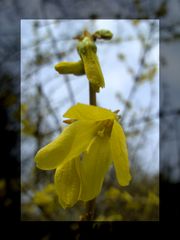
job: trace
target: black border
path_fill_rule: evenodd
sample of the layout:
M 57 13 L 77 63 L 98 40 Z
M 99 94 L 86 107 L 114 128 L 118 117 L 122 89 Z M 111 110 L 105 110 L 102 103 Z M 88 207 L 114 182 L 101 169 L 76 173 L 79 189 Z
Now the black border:
M 50 234 L 50 238 L 51 240 L 57 232 L 59 237 L 62 237 L 62 231 L 66 234 L 71 233 L 70 226 L 71 222 L 20 222 L 20 161 L 19 163 L 20 155 L 20 127 L 18 122 L 12 122 L 12 119 L 8 116 L 12 109 L 7 109 L 4 105 L 4 99 L 1 99 L 1 121 L 1 146 L 3 151 L 2 154 L 3 168 L 1 165 L 1 176 L 6 178 L 8 184 L 7 193 L 7 197 L 14 199 L 8 208 L 0 207 L 2 221 L 14 222 L 15 226 L 24 228 L 28 230 L 28 234 L 26 235 L 26 239 L 39 239 L 46 234 Z M 15 59 L 16 63 L 13 68 L 16 68 L 16 74 L 12 76 L 13 80 L 12 86 L 10 86 L 9 93 L 14 92 L 17 98 L 16 107 L 20 107 L 20 19 L 51 19 L 47 17 L 47 9 L 45 12 L 45 5 L 51 1 L 45 0 L 47 1 L 41 1 L 41 7 L 33 6 L 33 9 L 25 10 L 18 8 L 18 4 L 14 9 L 16 11 L 16 16 L 13 22 L 13 29 L 16 36 L 15 40 L 17 44 L 14 46 L 14 50 L 17 54 Z M 179 217 L 179 198 L 178 196 L 180 183 L 173 184 L 169 180 L 164 178 L 162 173 L 160 177 L 160 222 L 164 221 L 175 220 L 175 217 Z M 102 230 L 106 233 L 108 228 L 110 233 L 111 233 L 119 229 L 119 235 L 122 230 L 129 228 L 136 232 L 136 227 L 140 225 L 146 229 L 147 225 L 151 224 L 156 227 L 160 226 L 158 222 L 133 222 L 116 222 L 112 223 L 104 222 L 94 227 L 93 222 L 79 223 L 79 229 L 82 229 L 82 235 L 92 230 Z M 91 6 L 92 11 L 83 9 L 81 10 L 87 12 L 87 19 L 91 18 L 106 19 L 131 19 L 136 18 L 140 19 L 149 18 L 160 19 L 160 27 L 164 20 L 164 17 L 160 15 L 159 17 L 152 15 L 151 10 L 149 15 L 144 16 L 135 12 L 129 12 L 129 17 L 125 8 L 123 12 L 119 3 L 121 11 L 115 10 L 114 13 L 110 12 L 109 15 L 107 10 L 103 12 L 103 8 L 100 14 L 93 11 L 93 7 Z M 62 10 L 59 15 L 59 19 L 79 19 L 77 18 L 85 19 L 82 12 L 79 17 L 73 4 L 68 6 L 59 2 L 60 5 L 56 5 Z M 12 188 L 11 183 L 12 179 L 16 179 L 17 183 L 19 186 L 19 190 Z M 11 149 L 16 147 L 16 157 L 11 153 Z M 15 127 L 8 130 L 7 123 Z M 163 47 L 161 46 L 159 51 L 164 52 Z M 11 64 L 11 63 L 7 58 L 7 66 Z M 13 82 L 16 87 L 16 90 L 12 88 Z M 9 15 L 3 17 L 8 20 Z M 93 234 L 88 236 L 94 239 Z M 50 3 L 57 4 L 55 0 Z M 71 14 L 67 14 L 69 9 Z M 5 75 L 0 74 L 1 78 Z M 39 12 L 35 10 L 39 8 Z M 53 19 L 53 11 L 51 15 Z M 160 118 L 161 122 L 164 118 Z M 80 235 L 79 239 L 83 239 Z M 6 77 L 4 77 L 4 78 L 6 82 Z

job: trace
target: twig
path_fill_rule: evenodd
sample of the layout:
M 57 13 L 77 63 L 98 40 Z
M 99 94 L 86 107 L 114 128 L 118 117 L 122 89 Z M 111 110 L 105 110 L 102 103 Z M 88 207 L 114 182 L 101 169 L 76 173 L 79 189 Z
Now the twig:
M 96 198 L 92 200 L 91 200 L 86 203 L 86 210 L 84 214 L 80 217 L 80 220 L 83 221 L 94 220 L 95 205 Z
M 92 105 L 96 106 L 96 93 L 92 87 L 91 83 L 89 83 L 89 99 L 90 105 Z
M 85 212 L 80 218 L 81 221 L 85 221 L 92 220 L 94 219 L 95 205 L 96 198 L 95 198 L 91 200 L 86 203 L 86 208 Z M 89 83 L 89 99 L 90 105 L 95 105 L 96 107 L 96 93 L 92 87 L 91 83 Z
M 52 45 L 52 46 L 54 50 L 55 57 L 59 60 L 59 55 L 58 53 L 59 51 L 56 39 L 54 35 L 52 29 L 51 31 L 51 26 L 47 26 L 47 33 L 51 36 L 52 42 L 51 41 Z M 73 90 L 70 84 L 69 79 L 67 76 L 64 78 L 67 89 L 69 93 L 69 96 L 73 105 L 75 104 L 75 98 L 73 94 Z
M 146 44 L 143 50 L 142 57 L 141 55 L 140 61 L 140 65 L 138 70 L 134 77 L 134 82 L 127 99 L 126 101 L 128 102 L 132 101 L 133 98 L 138 88 L 138 87 L 137 83 L 138 85 L 139 78 L 141 75 L 145 65 L 145 61 L 148 53 L 150 52 L 152 45 L 152 43 L 149 45 L 150 44 Z M 152 25 L 151 24 L 149 32 L 148 37 L 147 39 L 152 42 L 153 30 L 154 32 L 154 26 Z M 123 113 L 121 117 L 121 118 L 122 123 L 125 119 L 129 109 L 128 109 L 126 105 Z

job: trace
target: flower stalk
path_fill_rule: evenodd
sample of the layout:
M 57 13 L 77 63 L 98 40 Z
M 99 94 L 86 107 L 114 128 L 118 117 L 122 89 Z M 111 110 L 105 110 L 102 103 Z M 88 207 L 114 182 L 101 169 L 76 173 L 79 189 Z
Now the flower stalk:
M 80 220 L 83 221 L 94 220 L 94 216 L 95 208 L 96 198 L 95 198 L 91 200 L 86 203 L 86 209 L 84 214 L 80 216 Z M 89 101 L 90 105 L 92 105 L 96 106 L 96 92 L 92 86 L 92 85 L 89 81 Z
M 84 214 L 80 216 L 80 220 L 83 221 L 90 221 L 94 220 L 95 207 L 96 199 L 97 198 L 95 198 L 91 200 L 86 203 L 86 210 Z
M 96 93 L 92 86 L 92 85 L 89 81 L 89 101 L 90 105 L 92 105 L 96 106 Z

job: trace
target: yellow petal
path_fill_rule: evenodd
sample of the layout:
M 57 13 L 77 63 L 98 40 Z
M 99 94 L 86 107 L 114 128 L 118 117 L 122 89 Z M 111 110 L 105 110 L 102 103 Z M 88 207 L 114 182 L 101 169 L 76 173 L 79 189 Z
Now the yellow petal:
M 110 146 L 109 137 L 102 137 L 96 136 L 93 140 L 89 148 L 88 147 L 88 152 L 85 152 L 80 162 L 80 171 L 81 185 L 81 189 L 79 199 L 84 201 L 88 201 L 94 198 L 100 193 L 105 175 L 108 169 L 111 162 L 110 157 Z
M 77 62 L 61 62 L 55 65 L 55 70 L 59 72 L 61 74 L 68 74 L 81 75 L 85 74 L 84 66 L 82 61 L 81 60 Z
M 38 168 L 45 170 L 49 170 L 57 168 L 57 166 L 61 164 L 65 161 L 69 159 L 71 159 L 79 155 L 80 155 L 81 152 L 85 151 L 91 140 L 94 136 L 97 130 L 98 126 L 95 122 L 85 121 L 81 120 L 83 121 L 78 121 L 74 122 L 65 128 L 61 134 L 53 141 L 38 151 L 38 152 L 35 157 L 35 161 L 37 165 Z
M 126 143 L 126 139 L 122 128 L 115 120 L 111 136 L 111 153 L 112 159 L 114 163 L 116 174 L 118 181 L 120 185 L 124 186 L 128 185 L 131 178 L 129 167 L 128 152 Z
M 67 118 L 77 119 L 80 120 L 80 119 L 84 120 L 88 120 L 99 121 L 109 119 L 114 119 L 116 118 L 116 114 L 107 109 L 95 106 L 85 104 L 77 103 L 77 104 L 70 108 L 63 116 Z
M 99 87 L 104 88 L 105 86 L 103 74 L 101 69 L 97 55 L 93 51 L 89 51 L 88 54 L 86 54 L 82 55 L 82 57 L 84 65 L 85 71 L 86 74 L 88 79 L 92 85 L 93 89 L 97 92 L 99 92 Z
M 79 164 L 79 157 L 77 158 L 71 159 L 71 160 L 64 163 L 64 164 L 57 168 L 55 175 L 55 187 L 58 194 L 59 201 L 60 203 L 63 208 L 72 207 L 78 200 L 78 198 L 80 190 L 80 181 L 79 176 L 77 170 L 77 166 L 75 165 Z
M 78 52 L 83 62 L 86 75 L 87 75 L 87 77 L 95 91 L 99 92 L 99 88 L 102 87 L 102 88 L 105 86 L 104 79 L 102 72 L 97 55 L 96 54 L 97 48 L 94 42 L 91 38 L 87 36 L 83 40 L 79 42 L 77 46 Z

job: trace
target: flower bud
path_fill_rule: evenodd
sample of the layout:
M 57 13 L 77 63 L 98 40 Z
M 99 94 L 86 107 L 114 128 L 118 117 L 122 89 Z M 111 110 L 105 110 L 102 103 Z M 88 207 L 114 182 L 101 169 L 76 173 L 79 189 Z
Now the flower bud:
M 93 37 L 96 41 L 96 39 L 100 39 L 111 40 L 113 36 L 113 35 L 109 30 L 105 30 L 104 29 L 96 31 L 93 35 Z

